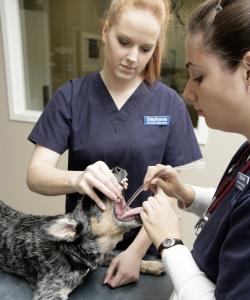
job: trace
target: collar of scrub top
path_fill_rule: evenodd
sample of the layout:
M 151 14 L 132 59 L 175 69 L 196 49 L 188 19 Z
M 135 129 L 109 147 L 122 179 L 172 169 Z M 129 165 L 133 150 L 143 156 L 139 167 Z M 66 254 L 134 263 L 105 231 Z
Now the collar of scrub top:
M 237 174 L 240 172 L 244 174 L 250 170 L 250 162 L 249 158 L 250 152 L 250 145 L 247 146 L 247 147 L 240 156 L 237 162 L 230 167 L 227 173 L 224 178 L 221 182 L 215 194 L 214 199 L 210 206 L 209 205 L 208 212 L 211 214 L 217 207 L 220 203 L 233 187 L 234 186 L 236 182 Z
M 211 204 L 196 224 L 195 229 L 197 236 L 205 224 L 208 220 L 210 216 L 219 205 L 225 198 L 225 196 L 229 193 L 236 183 L 237 175 L 239 172 L 243 174 L 250 170 L 250 146 L 248 143 L 237 156 L 229 167 L 226 173 L 223 177 L 216 191 Z

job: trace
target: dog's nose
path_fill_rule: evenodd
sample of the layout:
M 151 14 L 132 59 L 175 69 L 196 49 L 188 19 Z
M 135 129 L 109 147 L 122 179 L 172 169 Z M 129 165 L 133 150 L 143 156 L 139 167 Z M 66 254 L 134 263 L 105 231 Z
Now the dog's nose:
M 113 173 L 120 173 L 122 169 L 121 168 L 117 166 L 118 167 L 114 167 L 113 169 Z

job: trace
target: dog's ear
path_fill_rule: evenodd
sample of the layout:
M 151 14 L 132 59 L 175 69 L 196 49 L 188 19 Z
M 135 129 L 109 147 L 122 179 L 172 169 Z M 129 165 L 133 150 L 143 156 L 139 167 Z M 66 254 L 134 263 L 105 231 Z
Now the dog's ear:
M 89 197 L 86 194 L 80 201 L 79 205 L 82 210 L 86 213 L 89 213 L 94 205 L 95 205 L 94 201 Z
M 100 211 L 102 211 L 92 199 L 88 196 L 84 196 L 78 203 L 78 204 L 73 213 L 74 218 L 75 218 L 85 224 L 85 222 L 86 224 L 92 215 L 96 216 L 96 214 Z M 99 196 L 105 204 L 106 200 L 107 202 L 107 198 L 102 195 L 104 194 L 100 193 L 99 192 Z
M 83 225 L 75 220 L 66 215 L 64 216 L 49 222 L 43 228 L 49 240 L 60 241 L 66 241 L 70 242 L 75 240 L 78 235 L 82 230 Z

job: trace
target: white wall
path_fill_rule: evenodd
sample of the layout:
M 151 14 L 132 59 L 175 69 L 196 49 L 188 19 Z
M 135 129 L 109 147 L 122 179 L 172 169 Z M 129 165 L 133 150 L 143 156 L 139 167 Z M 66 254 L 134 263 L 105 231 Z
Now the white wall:
M 50 213 L 63 212 L 64 206 L 64 197 L 44 197 L 36 194 L 29 191 L 26 185 L 26 171 L 28 162 L 32 155 L 33 147 L 30 142 L 27 141 L 27 137 L 33 126 L 31 123 L 18 122 L 10 121 L 8 114 L 8 107 L 6 81 L 3 51 L 3 47 L 1 31 L 1 26 L 0 29 L 0 171 L 0 199 L 8 203 L 17 209 L 23 211 L 35 213 Z M 66 164 L 63 157 L 62 164 L 64 168 Z

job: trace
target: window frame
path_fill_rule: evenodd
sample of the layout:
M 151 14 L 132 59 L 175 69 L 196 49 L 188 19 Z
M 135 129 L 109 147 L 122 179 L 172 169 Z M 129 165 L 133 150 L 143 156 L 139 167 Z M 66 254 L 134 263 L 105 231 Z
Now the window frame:
M 40 111 L 27 110 L 26 106 L 26 96 L 25 86 L 24 63 L 22 47 L 21 30 L 19 2 L 19 0 L 0 0 L 0 11 L 4 53 L 7 88 L 9 111 L 9 119 L 11 120 L 29 122 L 36 122 L 41 114 Z
M 41 115 L 42 111 L 28 110 L 26 107 L 26 102 L 25 100 L 27 96 L 25 86 L 24 62 L 22 41 L 20 15 L 19 0 L 0 0 L 0 12 L 3 42 L 6 75 L 9 113 L 9 119 L 15 121 L 19 121 L 35 123 Z M 208 128 L 203 117 L 199 117 L 197 126 L 194 130 L 199 144 L 206 144 L 208 136 Z

